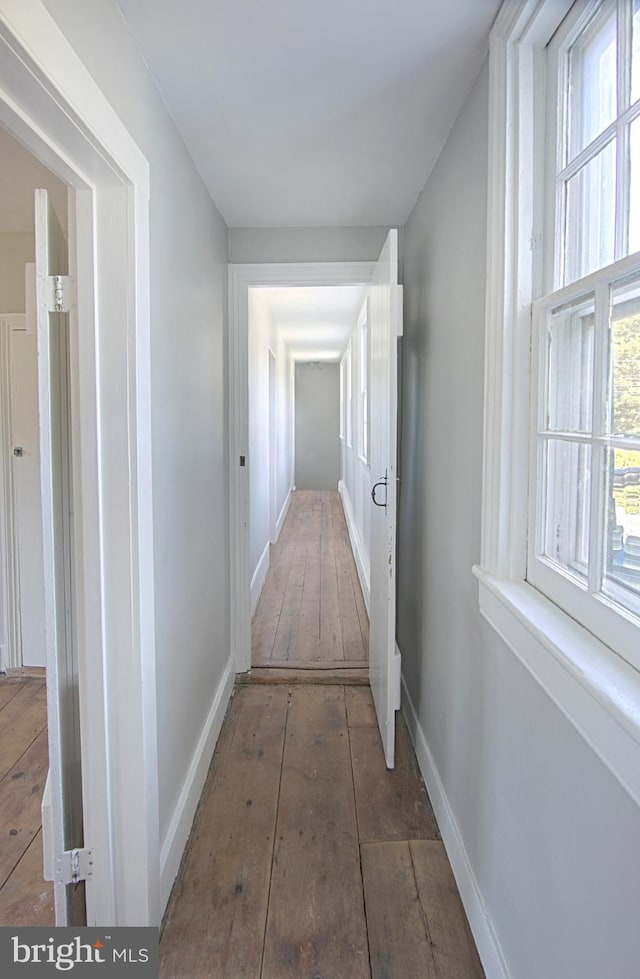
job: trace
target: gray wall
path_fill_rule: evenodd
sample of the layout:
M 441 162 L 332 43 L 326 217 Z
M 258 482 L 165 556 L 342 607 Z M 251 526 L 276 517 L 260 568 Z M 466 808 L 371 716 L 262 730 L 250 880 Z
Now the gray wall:
M 162 843 L 229 653 L 228 508 L 227 420 L 225 362 L 227 232 L 225 225 L 206 190 L 127 29 L 115 0 L 45 0 L 46 5 L 150 162 L 150 230 L 153 486 L 160 835 Z
M 384 227 L 328 228 L 235 228 L 229 230 L 229 261 L 233 263 L 274 262 L 292 263 L 303 262 L 376 261 L 386 238 L 388 229 Z
M 340 455 L 339 450 L 339 414 L 340 392 L 339 364 L 325 363 L 318 367 L 305 363 L 296 363 L 295 369 L 295 485 L 298 490 L 311 489 L 320 490 L 327 489 L 338 490 Z
M 485 65 L 406 226 L 404 254 L 405 319 L 403 379 L 398 584 L 398 637 L 405 679 L 479 889 L 513 979 L 600 979 L 605 975 L 629 979 L 638 975 L 640 956 L 637 916 L 640 900 L 640 812 L 578 732 L 478 613 L 477 585 L 470 569 L 480 556 L 488 99 L 488 71 Z

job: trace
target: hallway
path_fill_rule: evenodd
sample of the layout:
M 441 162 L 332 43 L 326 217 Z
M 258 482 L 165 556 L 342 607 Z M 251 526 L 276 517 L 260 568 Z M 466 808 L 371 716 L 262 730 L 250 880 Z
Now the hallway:
M 266 979 L 368 979 L 481 979 L 483 973 L 402 718 L 398 717 L 396 770 L 386 771 L 370 690 L 363 686 L 247 684 L 238 686 L 219 739 L 183 865 L 168 908 L 161 943 L 161 975 L 167 979 L 234 979 L 244 976 Z
M 270 566 L 252 623 L 252 665 L 258 667 L 285 667 L 334 669 L 366 667 L 368 659 L 368 619 L 339 494 L 335 491 L 292 491 L 290 508 L 277 543 L 270 547 Z

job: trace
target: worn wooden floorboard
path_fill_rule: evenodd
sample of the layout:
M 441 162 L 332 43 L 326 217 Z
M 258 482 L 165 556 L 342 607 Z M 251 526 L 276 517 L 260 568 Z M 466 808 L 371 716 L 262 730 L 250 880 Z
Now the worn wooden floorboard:
M 255 684 L 282 684 L 286 685 L 305 684 L 334 685 L 350 685 L 369 686 L 368 668 L 355 668 L 321 669 L 312 667 L 284 668 L 254 668 L 248 673 L 239 675 L 237 681 L 238 685 Z
M 27 748 L 46 726 L 46 685 L 37 679 L 26 683 L 15 697 L 9 701 L 0 713 L 0 779 L 2 779 L 15 764 Z
M 432 839 L 409 842 L 419 898 L 425 914 L 438 979 L 483 979 L 484 974 L 443 843 Z
M 344 694 L 341 687 L 297 687 L 292 693 L 284 755 L 262 979 L 298 979 L 302 976 L 348 977 L 352 979 L 369 976 L 368 953 Z
M 0 837 L 2 841 L 0 848 L 0 887 L 4 884 L 27 849 L 41 828 L 41 801 L 48 770 L 48 754 L 47 733 L 46 727 L 22 755 L 14 766 L 0 782 Z
M 0 776 L 0 925 L 48 925 L 53 923 L 53 884 L 44 881 L 42 858 L 41 823 L 41 803 L 48 767 L 46 685 L 40 670 L 36 677 L 19 676 L 0 679 Z
M 247 686 L 237 691 L 232 709 L 237 717 L 232 734 L 223 746 L 223 756 L 208 790 L 208 796 L 197 823 L 185 867 L 172 897 L 163 934 L 161 953 L 161 975 L 170 979 L 180 976 L 260 977 L 268 899 L 287 707 L 289 698 L 287 689 L 282 687 L 261 688 Z
M 17 695 L 24 685 L 24 680 L 20 679 L 20 680 L 7 677 L 0 678 L 0 711 Z
M 362 871 L 367 919 L 372 979 L 438 979 L 428 931 L 426 917 L 420 901 L 408 841 L 363 844 L 361 848 Z
M 260 683 L 239 685 L 221 732 L 183 866 L 171 900 L 161 943 L 161 974 L 165 979 L 245 976 L 260 979 L 330 979 L 482 979 L 483 974 L 442 843 L 430 838 L 438 833 L 403 724 L 398 730 L 400 774 L 387 773 L 369 687 L 308 682 L 314 671 L 296 671 L 307 683 Z
M 0 927 L 48 926 L 55 924 L 53 885 L 43 880 L 43 870 L 42 831 L 39 831 L 12 873 L 0 891 Z
M 339 667 L 367 666 L 368 660 L 368 621 L 339 494 L 334 491 L 297 491 L 292 494 L 292 502 L 278 542 L 270 547 L 270 566 L 252 623 L 252 661 L 254 666 L 280 668 L 295 666 L 332 669 Z
M 359 831 L 361 841 L 366 842 L 438 838 L 437 824 L 425 789 L 420 777 L 414 754 L 404 722 L 399 718 L 396 727 L 395 769 L 389 771 L 385 765 L 377 724 L 350 728 L 350 736 Z

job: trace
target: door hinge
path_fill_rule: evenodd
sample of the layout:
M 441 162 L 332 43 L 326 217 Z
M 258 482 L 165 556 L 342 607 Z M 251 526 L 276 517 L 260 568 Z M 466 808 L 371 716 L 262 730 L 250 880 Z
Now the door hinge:
M 71 306 L 73 302 L 73 281 L 70 276 L 56 275 L 46 276 L 47 286 L 47 294 L 46 301 L 48 312 L 61 313 L 69 312 Z
M 93 851 L 85 848 L 65 851 L 55 859 L 54 878 L 55 883 L 74 884 L 93 876 Z

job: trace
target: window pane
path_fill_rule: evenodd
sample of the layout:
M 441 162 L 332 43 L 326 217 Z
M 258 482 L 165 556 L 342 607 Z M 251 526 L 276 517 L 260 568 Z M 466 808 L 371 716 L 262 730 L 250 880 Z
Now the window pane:
M 608 483 L 606 497 L 607 510 L 606 515 L 605 573 L 603 591 L 628 609 L 637 611 L 640 607 L 640 451 L 608 450 Z
M 590 432 L 592 424 L 593 360 L 594 346 L 594 298 L 590 297 L 579 304 L 559 308 L 551 313 L 547 337 L 548 379 L 546 429 L 554 431 Z
M 631 125 L 629 130 L 630 138 L 630 189 L 629 212 L 629 254 L 640 250 L 640 116 Z
M 612 290 L 612 304 L 610 320 L 610 330 L 608 430 L 615 435 L 640 437 L 640 283 L 635 283 Z
M 635 102 L 640 96 L 640 0 L 634 0 L 633 9 L 632 57 L 631 103 Z
M 612 140 L 603 150 L 566 183 L 565 284 L 572 282 L 593 271 L 614 261 L 615 204 L 616 183 L 615 164 L 615 140 Z
M 614 121 L 617 114 L 617 58 L 615 2 L 608 0 L 602 6 L 602 10 L 588 25 L 569 50 L 569 108 L 570 132 L 569 159 L 573 159 L 577 154 Z
M 543 528 L 543 555 L 582 581 L 586 581 L 589 545 L 590 470 L 591 446 L 552 439 L 545 446 L 546 456 L 545 512 Z

